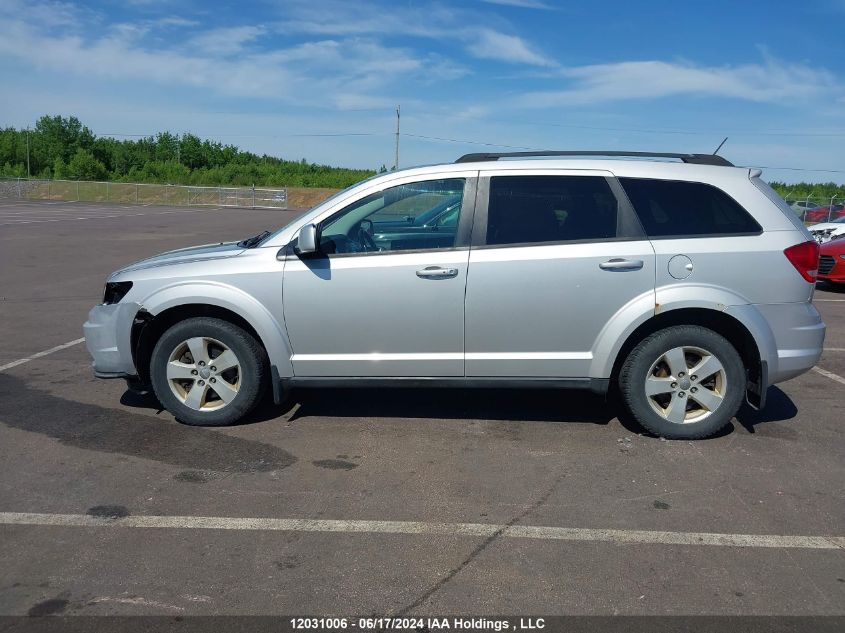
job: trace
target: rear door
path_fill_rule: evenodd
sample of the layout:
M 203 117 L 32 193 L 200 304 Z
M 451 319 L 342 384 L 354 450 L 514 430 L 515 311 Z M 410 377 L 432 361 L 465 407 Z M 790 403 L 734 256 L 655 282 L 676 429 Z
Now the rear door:
M 612 174 L 604 171 L 566 170 L 503 170 L 481 174 L 466 293 L 466 375 L 474 377 L 545 377 L 588 378 L 595 343 L 604 326 L 628 303 L 644 296 L 653 301 L 656 256 Z

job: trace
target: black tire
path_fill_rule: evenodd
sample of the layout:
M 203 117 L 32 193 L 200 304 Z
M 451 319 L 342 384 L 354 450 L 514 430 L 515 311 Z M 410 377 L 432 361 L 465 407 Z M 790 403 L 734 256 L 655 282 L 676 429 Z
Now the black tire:
M 712 436 L 728 424 L 742 404 L 746 385 L 745 369 L 740 355 L 731 343 L 718 333 L 701 326 L 686 325 L 666 328 L 647 337 L 632 350 L 624 362 L 619 375 L 619 389 L 624 404 L 635 420 L 645 429 L 656 435 L 669 439 L 699 439 Z M 720 362 L 724 372 L 706 382 L 711 388 L 718 383 L 720 387 L 711 392 L 722 393 L 721 403 L 710 412 L 694 398 L 693 387 L 699 396 L 706 396 L 704 381 L 698 385 L 690 381 L 691 375 L 681 384 L 675 378 L 676 372 L 668 372 L 668 362 L 660 360 L 670 351 L 678 348 L 696 348 L 707 351 Z M 671 381 L 672 392 L 651 397 L 646 395 L 646 382 L 651 375 L 657 380 Z M 678 403 L 682 404 L 681 414 L 692 420 L 682 423 L 669 421 L 668 410 Z M 687 367 L 696 362 L 693 352 L 693 361 L 684 355 Z M 695 421 L 696 416 L 704 419 Z
M 150 372 L 152 387 L 161 404 L 182 423 L 198 426 L 222 426 L 236 423 L 246 416 L 259 403 L 265 392 L 269 381 L 269 363 L 265 350 L 250 334 L 232 323 L 217 318 L 199 317 L 185 320 L 174 325 L 165 332 L 156 344 L 151 357 Z M 237 378 L 237 393 L 230 402 L 223 404 L 210 382 L 207 382 L 212 403 L 220 404 L 218 409 L 200 410 L 189 407 L 175 394 L 167 375 L 167 368 L 171 356 L 185 341 L 195 338 L 207 338 L 221 343 L 234 353 L 240 365 L 234 374 Z M 213 348 L 209 346 L 209 354 L 214 354 Z M 181 385 L 193 385 L 189 380 Z M 222 373 L 215 382 L 223 379 Z

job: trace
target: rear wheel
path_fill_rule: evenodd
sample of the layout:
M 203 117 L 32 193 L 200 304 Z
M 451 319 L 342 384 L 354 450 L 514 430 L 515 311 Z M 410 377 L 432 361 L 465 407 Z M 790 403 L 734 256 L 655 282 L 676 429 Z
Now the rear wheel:
M 739 354 L 729 341 L 714 331 L 698 326 L 674 326 L 652 334 L 637 345 L 625 361 L 619 376 L 619 386 L 624 403 L 633 417 L 646 429 L 657 435 L 671 439 L 697 439 L 713 435 L 725 426 L 737 412 L 742 402 L 746 381 L 744 367 Z
M 219 426 L 238 422 L 258 404 L 266 388 L 268 364 L 264 350 L 250 334 L 229 322 L 218 319 L 201 317 L 185 320 L 173 326 L 164 333 L 154 348 L 151 360 L 150 371 L 152 385 L 158 399 L 178 420 L 191 425 Z

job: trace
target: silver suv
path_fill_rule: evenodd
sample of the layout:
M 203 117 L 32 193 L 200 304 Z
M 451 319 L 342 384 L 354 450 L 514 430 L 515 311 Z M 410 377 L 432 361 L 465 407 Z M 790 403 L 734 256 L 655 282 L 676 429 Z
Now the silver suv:
M 576 388 L 615 394 L 642 427 L 665 438 L 700 438 L 714 434 L 729 422 L 745 398 L 752 407 L 763 407 L 768 386 L 808 371 L 820 357 L 826 328 L 812 302 L 819 247 L 795 214 L 760 178 L 759 170 L 736 167 L 715 155 L 597 152 L 470 154 L 451 164 L 408 169 L 373 177 L 335 195 L 279 230 L 244 240 L 173 251 L 125 267 L 108 278 L 103 303 L 93 308 L 83 329 L 97 377 L 125 377 L 137 388 L 152 388 L 163 405 L 185 424 L 222 425 L 239 421 L 257 404 L 268 386 L 279 403 L 291 387 L 475 387 Z

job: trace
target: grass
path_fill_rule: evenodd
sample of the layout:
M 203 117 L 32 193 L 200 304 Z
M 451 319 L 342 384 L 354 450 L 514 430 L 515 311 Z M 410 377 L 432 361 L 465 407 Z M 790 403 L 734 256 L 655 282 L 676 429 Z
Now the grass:
M 251 187 L 235 187 L 205 188 L 176 185 L 162 185 L 109 182 L 61 181 L 31 183 L 24 196 L 29 199 L 75 201 L 132 204 L 185 206 L 200 205 L 248 207 L 257 206 L 283 208 L 283 202 L 273 199 L 278 190 L 256 188 L 254 194 Z M 331 188 L 306 188 L 289 187 L 288 191 L 287 206 L 291 208 L 310 208 L 321 202 L 339 190 Z

